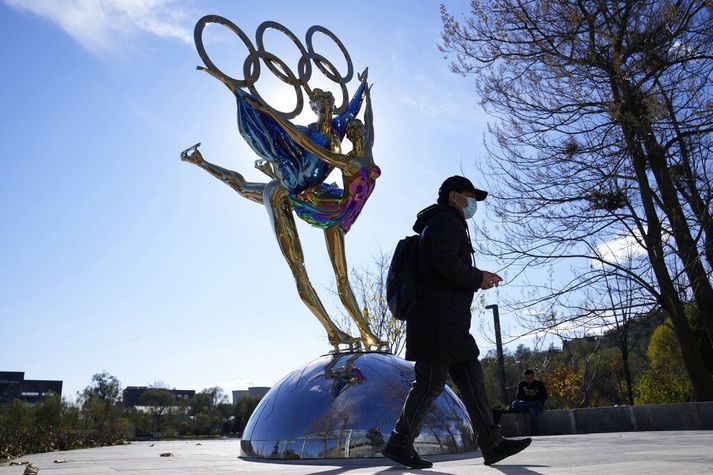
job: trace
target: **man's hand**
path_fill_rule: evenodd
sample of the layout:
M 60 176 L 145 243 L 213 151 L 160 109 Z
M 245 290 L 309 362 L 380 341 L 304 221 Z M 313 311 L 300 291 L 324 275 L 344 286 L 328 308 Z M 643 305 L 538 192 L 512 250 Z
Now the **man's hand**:
M 503 280 L 499 275 L 487 271 L 483 271 L 483 279 L 480 288 L 484 290 L 499 286 L 499 285 Z

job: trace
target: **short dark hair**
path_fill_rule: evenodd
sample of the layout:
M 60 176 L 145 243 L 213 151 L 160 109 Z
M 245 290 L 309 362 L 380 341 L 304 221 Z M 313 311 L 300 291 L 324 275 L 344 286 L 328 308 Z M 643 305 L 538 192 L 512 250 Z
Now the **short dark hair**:
M 533 370 L 528 368 L 529 369 L 525 369 L 522 376 L 533 375 L 535 374 Z

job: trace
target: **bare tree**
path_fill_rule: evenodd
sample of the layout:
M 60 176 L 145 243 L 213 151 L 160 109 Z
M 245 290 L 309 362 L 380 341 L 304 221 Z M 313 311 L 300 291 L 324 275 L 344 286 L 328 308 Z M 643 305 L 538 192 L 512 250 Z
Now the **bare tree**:
M 602 355 L 600 350 L 602 339 L 598 337 L 588 337 L 584 336 L 566 342 L 563 338 L 563 349 L 565 353 L 569 358 L 569 364 L 575 372 L 581 369 L 581 386 L 579 390 L 581 394 L 581 400 L 578 407 L 589 407 L 591 403 L 591 393 L 592 387 L 597 378 L 602 360 Z
M 390 255 L 379 252 L 367 266 L 352 269 L 350 279 L 353 290 L 363 313 L 366 317 L 373 332 L 379 339 L 388 343 L 392 354 L 399 355 L 405 350 L 406 322 L 395 319 L 389 310 L 386 295 L 386 279 L 391 259 Z M 342 312 L 339 319 L 340 323 L 343 327 L 353 331 L 351 318 Z
M 634 313 L 635 303 L 635 294 L 639 289 L 628 279 L 622 279 L 615 275 L 613 279 L 605 280 L 606 294 L 612 314 L 603 316 L 602 320 L 606 322 L 611 328 L 610 332 L 615 336 L 621 359 L 626 391 L 626 399 L 628 404 L 633 405 L 633 384 L 630 366 L 631 347 L 635 344 L 636 333 L 631 328 L 647 317 Z
M 470 16 L 459 22 L 442 7 L 443 28 L 441 48 L 452 56 L 454 72 L 476 75 L 476 88 L 485 109 L 497 119 L 489 126 L 488 155 L 481 169 L 488 178 L 500 234 L 479 230 L 486 237 L 479 252 L 501 259 L 514 270 L 566 261 L 573 267 L 570 278 L 559 274 L 552 285 L 528 285 L 528 292 L 519 303 L 519 307 L 544 307 L 542 314 L 556 315 L 555 308 L 572 308 L 576 293 L 614 277 L 627 279 L 650 295 L 649 311 L 659 305 L 671 317 L 697 400 L 713 400 L 713 380 L 705 368 L 684 312 L 685 299 L 693 299 L 702 313 L 709 338 L 713 342 L 713 288 L 710 283 L 713 234 L 710 150 L 713 133 L 713 25 L 710 2 L 651 0 L 472 0 Z M 630 266 L 621 266 L 614 254 L 600 251 L 612 242 L 627 242 L 643 252 Z M 559 312 L 574 320 L 583 316 L 578 312 Z
M 656 314 L 658 307 L 657 301 L 634 281 L 615 269 L 599 267 L 600 277 L 582 292 L 583 298 L 573 306 L 564 305 L 570 318 L 569 328 L 580 330 L 586 335 L 601 335 L 611 340 L 619 351 L 624 380 L 627 402 L 633 405 L 633 384 L 630 363 L 631 352 L 643 335 L 639 327 L 647 324 L 649 319 Z M 631 270 L 634 256 L 626 254 L 617 259 L 618 265 Z

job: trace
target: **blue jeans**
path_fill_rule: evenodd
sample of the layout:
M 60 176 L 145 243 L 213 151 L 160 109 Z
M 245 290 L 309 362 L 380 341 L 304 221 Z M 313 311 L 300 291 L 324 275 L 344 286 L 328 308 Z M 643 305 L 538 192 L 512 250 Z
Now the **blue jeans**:
M 542 403 L 539 401 L 531 401 L 517 400 L 512 402 L 511 406 L 513 410 L 528 411 L 530 419 L 530 424 L 532 435 L 537 435 L 539 432 L 539 417 L 542 410 Z

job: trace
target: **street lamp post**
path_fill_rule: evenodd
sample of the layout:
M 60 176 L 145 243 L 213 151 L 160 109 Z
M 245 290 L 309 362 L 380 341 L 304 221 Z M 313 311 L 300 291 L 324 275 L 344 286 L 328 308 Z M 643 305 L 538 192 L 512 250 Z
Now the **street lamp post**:
M 500 386 L 500 392 L 501 402 L 504 404 L 508 404 L 505 384 L 505 376 L 504 359 L 501 334 L 498 305 L 496 303 L 485 307 L 487 309 L 491 309 L 493 312 L 497 357 L 499 382 Z

